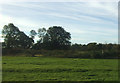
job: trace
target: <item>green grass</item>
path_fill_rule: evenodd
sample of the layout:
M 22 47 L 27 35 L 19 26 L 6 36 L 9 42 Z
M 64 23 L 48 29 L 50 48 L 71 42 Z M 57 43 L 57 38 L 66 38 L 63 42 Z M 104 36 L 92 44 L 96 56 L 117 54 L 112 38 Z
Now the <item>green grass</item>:
M 64 58 L 60 58 L 42 57 L 19 57 L 7 56 L 3 56 L 2 58 L 3 76 L 2 80 L 5 81 L 67 81 L 65 80 L 70 81 L 117 81 L 118 79 L 118 60 L 116 59 L 86 59 Z

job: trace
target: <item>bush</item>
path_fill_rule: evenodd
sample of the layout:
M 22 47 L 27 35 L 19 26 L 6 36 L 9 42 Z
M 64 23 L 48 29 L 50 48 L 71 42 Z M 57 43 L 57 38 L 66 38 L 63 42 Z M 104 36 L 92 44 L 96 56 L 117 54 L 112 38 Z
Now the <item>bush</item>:
M 101 50 L 97 51 L 86 51 L 72 50 L 46 50 L 40 49 L 42 50 L 27 49 L 4 49 L 2 51 L 4 56 L 5 55 L 11 55 L 22 56 L 20 55 L 29 56 L 34 56 L 38 54 L 45 56 L 56 57 L 71 58 L 117 58 L 118 56 L 118 52 L 115 50 L 111 51 L 105 50 L 102 54 Z

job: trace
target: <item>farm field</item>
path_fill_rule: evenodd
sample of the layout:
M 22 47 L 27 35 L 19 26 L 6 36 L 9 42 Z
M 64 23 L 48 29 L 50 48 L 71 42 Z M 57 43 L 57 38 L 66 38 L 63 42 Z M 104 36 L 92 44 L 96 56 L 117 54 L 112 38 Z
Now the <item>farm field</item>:
M 44 57 L 31 57 L 7 56 L 3 56 L 2 59 L 2 72 L 3 75 L 2 80 L 5 81 L 118 81 L 118 59 L 87 59 L 69 58 L 62 58 Z

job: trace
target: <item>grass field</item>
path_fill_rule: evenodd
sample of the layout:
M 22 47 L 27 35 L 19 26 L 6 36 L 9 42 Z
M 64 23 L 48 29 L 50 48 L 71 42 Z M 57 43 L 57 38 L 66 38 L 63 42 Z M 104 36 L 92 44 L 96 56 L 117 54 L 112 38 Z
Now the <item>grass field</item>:
M 2 57 L 3 77 L 2 81 L 67 81 L 65 80 L 70 81 L 117 81 L 118 79 L 118 60 L 116 59 L 86 59 L 68 58 L 60 58 L 42 57 L 18 57 L 8 56 L 4 56 Z

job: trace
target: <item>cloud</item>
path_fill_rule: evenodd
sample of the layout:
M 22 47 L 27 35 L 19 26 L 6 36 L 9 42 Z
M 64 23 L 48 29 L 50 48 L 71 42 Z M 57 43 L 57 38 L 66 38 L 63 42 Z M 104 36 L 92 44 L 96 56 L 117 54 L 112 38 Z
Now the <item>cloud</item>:
M 73 35 L 73 37 L 75 37 L 75 35 L 77 35 L 78 38 L 77 38 L 73 38 L 72 41 L 81 42 L 79 41 L 83 41 L 79 39 L 78 40 L 80 34 L 84 36 L 80 36 L 85 42 L 92 40 L 90 38 L 90 37 L 94 37 L 94 39 L 104 36 L 107 39 L 105 40 L 113 41 L 113 39 L 109 39 L 106 37 L 111 36 L 117 39 L 117 17 L 118 19 L 117 10 L 117 3 L 115 2 L 91 2 L 73 3 L 67 3 L 69 2 L 59 3 L 56 2 L 52 3 L 45 3 L 37 2 L 39 3 L 33 2 L 35 3 L 29 2 L 19 2 L 21 3 L 16 2 L 12 2 L 10 3 L 2 3 L 0 6 L 0 19 L 1 17 L 0 24 L 0 30 L 6 24 L 10 23 L 11 22 L 13 23 L 20 28 L 20 30 L 24 31 L 28 34 L 31 29 L 35 29 L 37 31 L 38 28 L 42 28 L 43 27 L 48 28 L 49 26 L 58 25 L 62 26 Z M 88 37 L 86 35 L 87 33 L 88 36 Z M 87 38 L 83 38 L 83 37 L 86 37 Z M 92 34 L 90 35 L 88 35 L 88 34 Z M 88 38 L 85 40 L 84 39 Z M 105 41 L 104 39 L 103 41 Z
M 114 22 L 117 20 L 113 19 L 115 17 L 117 17 L 117 10 L 116 6 L 114 7 L 113 5 L 105 3 L 104 2 L 103 6 L 102 3 L 94 2 L 95 3 L 91 2 L 85 2 L 84 4 L 78 3 L 73 3 L 75 4 L 71 3 L 72 4 L 68 3 L 56 3 L 50 4 L 52 3 L 38 3 L 40 4 L 34 3 L 35 4 L 28 3 L 30 4 L 26 3 L 20 3 L 22 4 L 17 3 L 14 3 L 10 5 L 20 8 L 22 7 L 24 8 L 28 8 L 28 12 L 22 11 L 20 11 L 20 12 L 17 10 L 19 12 L 18 14 L 22 13 L 26 15 L 26 17 L 30 15 L 30 16 L 41 15 L 47 16 L 58 17 L 60 18 L 73 20 L 92 23 L 99 23 L 103 24 L 105 23 L 109 24 L 109 23 L 113 24 L 117 24 Z M 59 6 L 52 6 L 54 5 L 52 4 L 57 4 Z M 65 5 L 60 7 L 59 7 L 60 5 Z M 99 10 L 103 10 L 101 11 L 99 13 Z M 104 4 L 106 5 L 105 7 Z M 7 9 L 6 11 L 8 11 Z M 97 5 L 94 5 L 95 4 Z M 106 12 L 107 11 L 109 12 Z M 29 12 L 31 13 L 28 13 Z M 111 17 L 112 16 L 112 19 Z
M 66 0 L 56 0 L 58 1 L 54 0 L 33 0 L 35 1 L 31 0 L 1 0 L 1 3 L 10 2 L 118 2 L 120 0 L 68 0 L 70 1 Z

